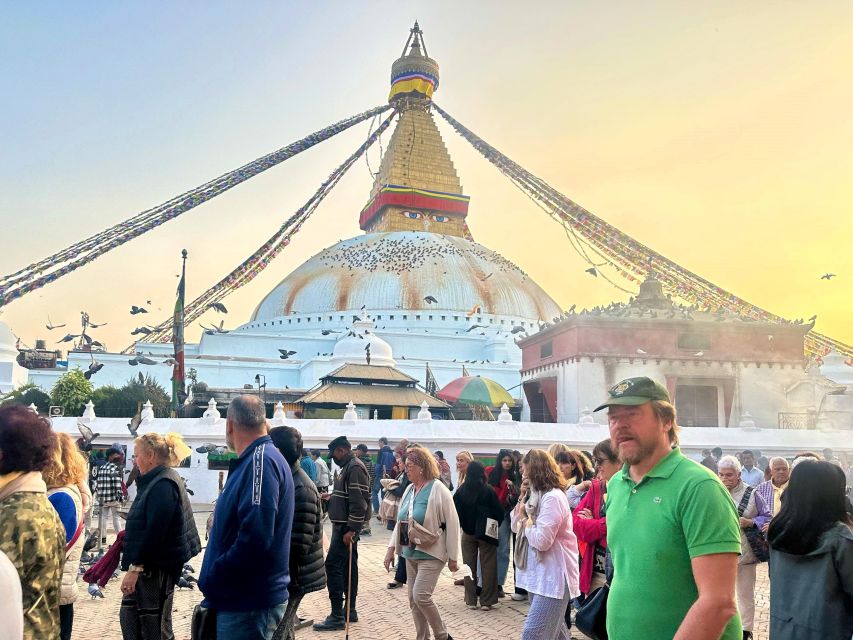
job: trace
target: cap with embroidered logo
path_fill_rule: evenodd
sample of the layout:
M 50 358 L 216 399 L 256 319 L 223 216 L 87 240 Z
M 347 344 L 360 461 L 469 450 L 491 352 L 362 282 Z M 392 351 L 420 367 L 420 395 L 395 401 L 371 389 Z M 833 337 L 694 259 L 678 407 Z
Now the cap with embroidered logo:
M 647 377 L 634 377 L 623 380 L 608 390 L 609 397 L 607 401 L 603 403 L 594 410 L 598 411 L 611 406 L 637 406 L 656 400 L 671 402 L 667 389 L 662 385 Z

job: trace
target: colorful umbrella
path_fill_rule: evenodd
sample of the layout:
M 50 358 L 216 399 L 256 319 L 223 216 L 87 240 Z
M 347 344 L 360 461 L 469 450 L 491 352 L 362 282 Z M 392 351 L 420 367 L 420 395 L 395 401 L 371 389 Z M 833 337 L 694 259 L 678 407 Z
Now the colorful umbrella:
M 490 379 L 478 376 L 463 376 L 452 381 L 436 393 L 437 397 L 450 403 L 484 405 L 494 407 L 499 407 L 504 403 L 512 407 L 515 403 L 509 392 L 496 382 Z

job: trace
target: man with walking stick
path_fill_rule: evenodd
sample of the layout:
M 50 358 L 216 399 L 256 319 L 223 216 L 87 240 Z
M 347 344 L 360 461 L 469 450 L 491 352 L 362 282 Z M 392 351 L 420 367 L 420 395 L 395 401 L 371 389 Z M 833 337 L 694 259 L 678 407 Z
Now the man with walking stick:
M 357 544 L 360 531 L 371 518 L 370 487 L 368 473 L 363 463 L 353 455 L 351 445 L 345 436 L 340 436 L 327 445 L 331 456 L 340 469 L 335 480 L 332 493 L 322 497 L 329 502 L 328 515 L 333 526 L 330 544 L 325 564 L 331 611 L 324 621 L 313 625 L 316 631 L 348 629 L 349 622 L 358 622 L 356 606 L 358 587 L 358 559 Z M 345 592 L 347 600 L 345 609 L 344 598 Z

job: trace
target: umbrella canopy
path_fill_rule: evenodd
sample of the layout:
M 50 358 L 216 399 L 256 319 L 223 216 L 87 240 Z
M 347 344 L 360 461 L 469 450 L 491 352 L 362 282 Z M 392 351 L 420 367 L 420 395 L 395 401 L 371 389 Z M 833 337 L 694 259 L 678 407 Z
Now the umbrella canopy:
M 478 376 L 463 376 L 452 381 L 436 393 L 437 397 L 448 402 L 456 404 L 469 404 L 499 407 L 504 403 L 513 407 L 515 403 L 509 392 L 496 382 L 490 379 Z

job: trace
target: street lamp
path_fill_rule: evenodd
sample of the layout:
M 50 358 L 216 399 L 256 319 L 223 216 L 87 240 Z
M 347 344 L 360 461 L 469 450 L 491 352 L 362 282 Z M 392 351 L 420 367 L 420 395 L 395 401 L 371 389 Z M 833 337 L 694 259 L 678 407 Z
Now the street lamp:
M 265 394 L 266 382 L 264 374 L 256 374 L 254 379 L 256 384 L 258 385 L 258 394 L 260 399 L 261 397 L 265 404 Z M 264 390 L 263 398 L 261 393 L 262 389 Z

